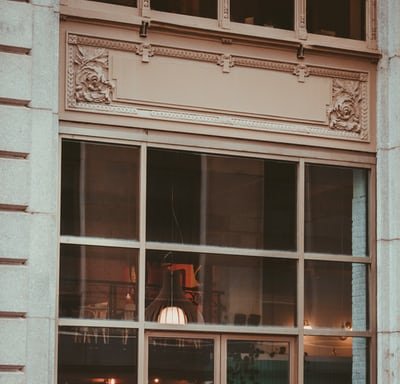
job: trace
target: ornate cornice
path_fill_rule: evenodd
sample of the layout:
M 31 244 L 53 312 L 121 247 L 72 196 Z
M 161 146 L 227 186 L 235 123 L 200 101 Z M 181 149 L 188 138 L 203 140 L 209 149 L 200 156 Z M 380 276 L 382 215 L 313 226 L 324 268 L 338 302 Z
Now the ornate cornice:
M 300 133 L 365 141 L 369 140 L 368 85 L 368 72 L 332 68 L 296 62 L 285 62 L 260 58 L 248 57 L 219 52 L 210 52 L 137 42 L 131 42 L 67 33 L 66 103 L 67 109 L 110 113 L 168 120 L 180 120 L 203 124 L 211 124 L 254 129 Z M 159 56 L 205 62 L 221 66 L 223 72 L 228 74 L 236 67 L 254 68 L 288 73 L 298 76 L 299 82 L 307 82 L 310 76 L 329 78 L 332 83 L 332 98 L 327 110 L 326 126 L 312 123 L 308 125 L 300 122 L 290 123 L 280 123 L 279 118 L 271 121 L 269 116 L 252 118 L 245 118 L 225 116 L 223 111 L 218 115 L 194 112 L 166 112 L 167 106 L 162 108 L 140 107 L 134 102 L 113 100 L 114 85 L 109 76 L 109 57 L 113 51 L 128 52 L 142 57 L 142 61 L 147 63 Z

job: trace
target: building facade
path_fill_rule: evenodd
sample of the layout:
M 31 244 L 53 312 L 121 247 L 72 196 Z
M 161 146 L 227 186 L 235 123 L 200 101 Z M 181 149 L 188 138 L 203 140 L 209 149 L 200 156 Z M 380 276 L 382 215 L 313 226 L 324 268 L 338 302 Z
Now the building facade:
M 145 1 L 33 0 L 27 3 L 6 0 L 1 3 L 0 118 L 1 213 L 0 383 L 280 383 L 395 383 L 399 380 L 398 353 L 397 257 L 398 229 L 397 135 L 398 33 L 400 6 L 394 1 L 342 1 L 330 9 L 313 1 L 285 1 L 271 6 L 259 1 Z

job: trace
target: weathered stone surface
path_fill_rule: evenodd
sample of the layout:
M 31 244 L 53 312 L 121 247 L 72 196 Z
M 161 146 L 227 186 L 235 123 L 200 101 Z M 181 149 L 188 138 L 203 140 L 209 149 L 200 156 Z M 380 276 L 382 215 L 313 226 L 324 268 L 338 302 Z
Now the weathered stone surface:
M 26 351 L 27 327 L 26 319 L 18 318 L 11 318 L 9 319 L 0 319 L 0 338 L 1 342 L 0 355 L 0 365 L 11 366 L 24 366 L 27 360 Z
M 0 151 L 4 151 L 10 153 L 14 152 L 22 154 L 26 154 L 30 152 L 31 144 L 31 110 L 25 107 L 0 105 Z
M 0 307 L 1 311 L 6 312 L 24 313 L 27 312 L 27 299 L 28 293 L 27 289 L 28 285 L 28 273 L 26 266 L 18 265 L 0 265 Z
M 19 103 L 28 103 L 31 99 L 32 90 L 31 73 L 31 56 L 11 53 L 0 52 L 0 98 L 11 100 L 14 100 Z
M 24 206 L 28 206 L 29 196 L 29 161 L 21 159 L 10 159 L 0 159 L 0 178 L 1 182 L 0 195 L 0 204 Z
M 14 1 L 3 1 L 0 4 L 0 45 L 11 47 L 27 49 L 28 51 L 32 46 L 32 6 L 26 3 Z

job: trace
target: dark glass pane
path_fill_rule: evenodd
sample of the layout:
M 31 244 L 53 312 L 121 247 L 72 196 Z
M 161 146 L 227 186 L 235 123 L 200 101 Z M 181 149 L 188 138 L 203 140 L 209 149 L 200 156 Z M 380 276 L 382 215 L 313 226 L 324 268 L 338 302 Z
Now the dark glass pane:
M 112 384 L 120 384 L 122 383 L 137 384 L 137 338 L 136 331 L 131 329 L 121 328 L 118 329 L 103 327 L 74 326 L 76 327 L 60 327 L 58 343 L 58 384 L 87 384 L 91 383 Z
M 294 0 L 282 0 L 278 1 L 274 0 L 250 0 L 246 1 L 236 0 L 230 0 L 230 11 L 231 21 L 243 23 L 277 28 L 290 30 L 294 30 Z
M 358 337 L 354 338 L 327 337 L 321 336 L 306 336 L 304 339 L 304 349 L 305 353 L 304 362 L 304 384 L 334 384 L 338 383 L 343 384 L 369 384 L 369 344 L 367 339 Z
M 362 264 L 334 262 L 306 261 L 305 266 L 305 312 L 304 317 L 311 327 L 323 327 L 336 328 L 346 330 L 366 330 L 368 327 L 368 285 L 367 266 Z
M 139 152 L 138 148 L 126 146 L 72 141 L 63 141 L 62 156 L 61 227 L 61 233 L 65 235 L 88 236 L 133 239 L 138 238 L 139 184 Z
M 212 339 L 184 338 L 149 337 L 149 342 L 148 346 L 149 350 L 148 371 L 149 383 L 171 384 L 200 383 L 214 383 L 214 342 Z
M 92 1 L 101 2 L 110 4 L 123 5 L 127 6 L 136 7 L 137 5 L 137 1 L 135 0 L 89 0 Z
M 314 0 L 307 0 L 307 28 L 308 32 L 325 35 L 341 37 L 361 40 L 365 40 L 365 0 L 332 0 L 328 1 Z
M 155 10 L 174 13 L 194 16 L 217 19 L 217 0 L 151 0 L 151 8 Z
M 159 314 L 164 307 L 177 306 L 182 308 L 189 322 L 201 322 L 219 324 L 252 325 L 250 326 L 267 325 L 294 326 L 296 314 L 296 261 L 256 257 L 174 252 L 147 251 L 146 268 L 146 321 L 159 321 Z
M 95 319 L 114 319 L 133 320 L 137 318 L 136 308 L 137 298 L 137 280 L 136 276 L 137 266 L 137 250 L 108 247 L 69 245 L 63 244 L 60 249 L 60 298 L 59 317 L 75 317 Z
M 227 384 L 246 383 L 266 383 L 289 384 L 289 343 L 285 342 L 269 341 L 239 340 L 227 340 Z
M 254 159 L 162 150 L 149 150 L 148 163 L 147 213 L 147 239 L 153 241 L 215 245 L 250 248 L 296 250 L 296 165 L 292 163 Z
M 368 202 L 367 183 L 368 175 L 367 170 L 338 167 L 307 165 L 306 170 L 305 209 L 305 248 L 306 252 L 326 253 L 364 256 L 368 255 L 367 241 L 368 211 Z

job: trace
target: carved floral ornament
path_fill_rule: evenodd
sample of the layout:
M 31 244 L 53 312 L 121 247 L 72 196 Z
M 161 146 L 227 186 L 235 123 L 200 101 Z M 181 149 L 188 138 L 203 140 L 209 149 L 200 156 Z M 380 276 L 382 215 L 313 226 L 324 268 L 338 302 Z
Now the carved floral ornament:
M 75 71 L 75 101 L 80 102 L 105 103 L 107 104 L 111 103 L 112 98 L 113 84 L 107 79 L 109 66 L 108 53 L 104 48 L 89 47 L 85 47 L 77 45 L 74 61 Z
M 333 130 L 338 130 L 359 133 L 361 133 L 361 104 L 362 98 L 360 88 L 360 82 L 358 81 L 333 79 L 332 88 L 332 103 L 328 110 L 328 114 L 329 128 Z

